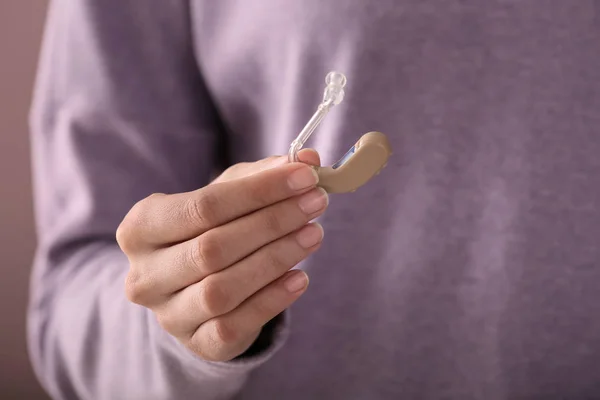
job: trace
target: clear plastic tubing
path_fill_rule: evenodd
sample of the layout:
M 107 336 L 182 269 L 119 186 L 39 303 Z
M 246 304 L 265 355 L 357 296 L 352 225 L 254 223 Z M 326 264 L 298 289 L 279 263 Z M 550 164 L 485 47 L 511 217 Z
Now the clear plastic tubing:
M 332 107 L 341 103 L 344 97 L 344 90 L 347 80 L 344 74 L 333 71 L 328 73 L 325 80 L 326 84 L 322 101 L 313 115 L 290 146 L 288 154 L 288 158 L 290 162 L 298 162 L 298 153 Z

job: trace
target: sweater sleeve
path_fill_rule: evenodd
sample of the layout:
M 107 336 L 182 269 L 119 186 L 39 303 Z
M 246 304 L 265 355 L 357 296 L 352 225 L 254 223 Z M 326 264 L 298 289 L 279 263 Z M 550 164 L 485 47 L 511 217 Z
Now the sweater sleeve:
M 121 220 L 135 202 L 154 192 L 171 193 L 192 190 L 207 184 L 218 161 L 216 154 L 220 138 L 219 121 L 194 58 L 188 2 L 179 0 L 55 0 L 50 4 L 30 119 L 32 142 L 34 188 L 38 244 L 32 276 L 28 319 L 29 351 L 37 376 L 53 399 L 228 399 L 239 393 L 252 369 L 267 361 L 287 338 L 287 316 L 270 328 L 273 337 L 260 350 L 226 363 L 214 363 L 201 360 L 161 329 L 150 311 L 127 301 L 123 287 L 129 263 L 115 242 L 115 231 Z

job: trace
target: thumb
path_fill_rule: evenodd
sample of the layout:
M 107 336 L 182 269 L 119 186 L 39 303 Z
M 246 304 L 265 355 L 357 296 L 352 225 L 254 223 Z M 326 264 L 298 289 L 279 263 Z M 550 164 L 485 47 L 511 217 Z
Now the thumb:
M 258 172 L 286 164 L 288 161 L 288 156 L 286 155 L 284 156 L 276 156 L 268 157 L 253 163 L 251 167 L 254 170 L 251 172 Z M 307 148 L 299 151 L 298 156 L 299 161 L 311 165 L 316 166 L 320 166 L 320 157 L 317 151 L 311 148 Z
M 280 166 L 285 165 L 288 161 L 288 156 L 279 156 L 273 156 L 262 159 L 255 162 L 246 162 L 233 165 L 224 172 L 211 183 L 214 183 L 228 181 L 251 175 Z M 311 165 L 316 166 L 320 166 L 320 155 L 313 149 L 306 148 L 308 149 L 302 149 L 298 154 L 299 161 Z

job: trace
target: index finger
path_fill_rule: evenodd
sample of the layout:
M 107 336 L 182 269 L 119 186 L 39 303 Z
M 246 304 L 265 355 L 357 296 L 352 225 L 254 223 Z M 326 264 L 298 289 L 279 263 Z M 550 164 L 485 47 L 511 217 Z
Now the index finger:
M 275 168 L 288 163 L 288 155 L 279 156 L 274 156 L 259 160 L 259 161 L 248 163 L 242 163 L 235 165 L 227 170 L 213 181 L 212 184 L 240 178 L 249 175 L 264 171 L 268 169 Z M 307 148 L 299 151 L 298 156 L 299 161 L 314 166 L 320 166 L 320 155 L 313 149 Z
M 193 238 L 211 229 L 229 222 L 275 203 L 306 192 L 316 187 L 318 180 L 318 175 L 312 167 L 303 163 L 289 163 L 281 166 L 236 179 L 215 183 L 194 191 L 169 195 L 154 195 L 142 201 L 132 209 L 133 216 L 128 217 L 135 225 L 135 234 L 131 235 L 145 247 L 161 247 Z

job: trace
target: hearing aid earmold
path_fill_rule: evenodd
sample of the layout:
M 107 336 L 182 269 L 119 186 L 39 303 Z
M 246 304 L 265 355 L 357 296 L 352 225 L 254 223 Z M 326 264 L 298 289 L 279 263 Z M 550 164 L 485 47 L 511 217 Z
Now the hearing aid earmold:
M 345 193 L 354 191 L 365 184 L 380 172 L 386 166 L 389 156 L 393 153 L 387 137 L 383 133 L 374 131 L 365 134 L 355 143 L 341 159 L 331 166 L 321 167 L 314 167 L 319 175 L 319 186 L 329 193 Z M 298 162 L 298 153 L 332 107 L 341 103 L 344 97 L 344 90 L 347 80 L 343 74 L 334 71 L 329 73 L 326 78 L 326 87 L 324 91 L 323 99 L 316 111 L 297 137 L 290 145 L 288 156 L 290 162 Z

